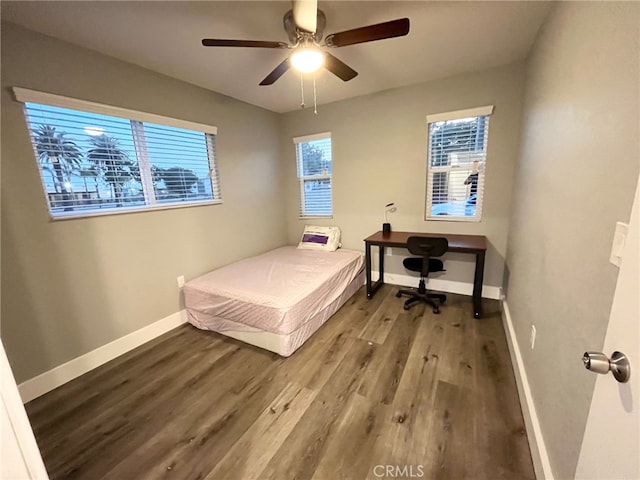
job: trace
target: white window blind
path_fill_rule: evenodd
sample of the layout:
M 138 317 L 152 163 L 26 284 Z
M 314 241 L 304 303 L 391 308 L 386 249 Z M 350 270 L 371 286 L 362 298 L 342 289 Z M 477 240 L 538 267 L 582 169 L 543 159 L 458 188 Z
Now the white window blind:
M 219 178 L 216 165 L 215 128 L 107 106 L 21 89 L 14 89 L 17 99 L 23 102 L 32 142 L 50 212 L 53 218 L 61 218 L 109 214 L 140 210 L 217 203 L 221 202 Z M 36 103 L 33 99 L 50 103 Z M 114 115 L 107 114 L 112 108 Z
M 479 221 L 481 217 L 484 192 L 485 176 L 490 115 L 493 111 L 493 106 L 427 116 L 428 132 L 428 156 L 426 204 L 425 220 Z
M 297 174 L 299 182 L 300 195 L 299 214 L 300 218 L 317 217 L 332 217 L 332 169 L 331 134 L 327 132 L 303 137 L 297 137 L 293 139 L 296 148 Z

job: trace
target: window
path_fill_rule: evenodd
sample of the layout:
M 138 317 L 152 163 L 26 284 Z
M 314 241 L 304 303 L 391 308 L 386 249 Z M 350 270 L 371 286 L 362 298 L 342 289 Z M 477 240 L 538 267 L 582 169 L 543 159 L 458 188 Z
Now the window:
M 296 150 L 297 172 L 300 189 L 300 205 L 299 214 L 300 218 L 315 217 L 332 217 L 332 170 L 331 137 L 330 132 L 302 137 L 293 138 Z
M 221 203 L 219 183 L 215 159 L 216 128 L 184 121 L 18 88 L 14 88 L 15 98 L 23 103 L 33 147 L 50 213 L 53 218 L 61 218 L 108 214 L 141 210 L 215 203 Z
M 489 117 L 493 111 L 493 105 L 471 109 L 427 116 L 428 132 L 428 155 L 426 205 L 425 220 L 479 221 L 481 217 L 484 191 L 487 144 L 489 128 Z

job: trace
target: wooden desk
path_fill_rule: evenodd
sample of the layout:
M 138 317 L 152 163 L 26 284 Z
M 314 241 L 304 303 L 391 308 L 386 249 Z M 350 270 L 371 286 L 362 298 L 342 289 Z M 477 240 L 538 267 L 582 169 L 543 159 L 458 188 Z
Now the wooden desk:
M 486 237 L 481 235 L 439 234 L 416 232 L 391 232 L 387 234 L 379 231 L 365 239 L 366 283 L 367 298 L 371 298 L 375 292 L 384 282 L 384 247 L 392 247 L 407 248 L 407 237 L 414 236 L 437 237 L 446 237 L 449 243 L 449 251 L 453 252 L 474 254 L 476 259 L 473 290 L 473 306 L 475 318 L 480 318 L 482 314 L 482 292 L 486 246 Z M 371 278 L 371 245 L 379 246 L 379 278 L 373 285 Z

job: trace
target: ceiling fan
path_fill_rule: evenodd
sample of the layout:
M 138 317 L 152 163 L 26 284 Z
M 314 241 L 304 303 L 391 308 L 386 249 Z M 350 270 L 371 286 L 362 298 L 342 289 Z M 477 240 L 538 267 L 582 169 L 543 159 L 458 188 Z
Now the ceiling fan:
M 336 57 L 320 48 L 325 47 L 340 47 L 407 35 L 410 27 L 409 18 L 404 18 L 358 28 L 328 35 L 322 41 L 326 20 L 325 14 L 317 8 L 317 0 L 293 0 L 293 8 L 285 13 L 283 21 L 290 43 L 269 41 L 219 39 L 202 39 L 202 45 L 208 47 L 238 47 L 292 49 L 292 53 L 260 82 L 260 86 L 273 85 L 291 66 L 302 72 L 314 72 L 322 66 L 344 81 L 352 80 L 358 73 Z

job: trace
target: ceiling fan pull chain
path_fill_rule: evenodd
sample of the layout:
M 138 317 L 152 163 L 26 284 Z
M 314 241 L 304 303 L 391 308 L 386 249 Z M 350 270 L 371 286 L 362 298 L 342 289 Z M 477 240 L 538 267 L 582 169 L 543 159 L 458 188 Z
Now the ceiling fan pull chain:
M 313 83 L 314 103 L 314 114 L 317 115 L 317 100 L 316 81 L 316 76 L 314 72 L 313 79 Z
M 300 73 L 300 77 L 301 93 L 301 108 L 303 108 L 305 107 L 304 98 L 304 86 L 303 75 L 304 74 Z

